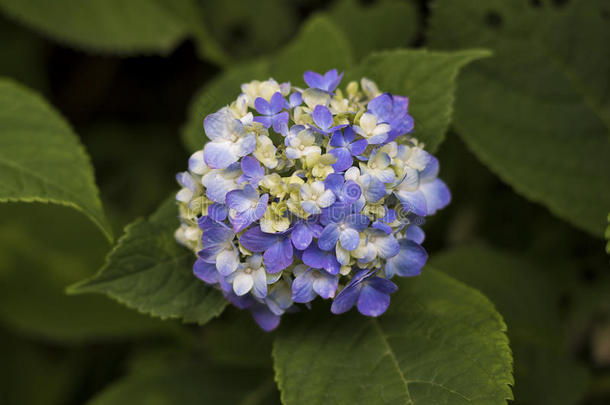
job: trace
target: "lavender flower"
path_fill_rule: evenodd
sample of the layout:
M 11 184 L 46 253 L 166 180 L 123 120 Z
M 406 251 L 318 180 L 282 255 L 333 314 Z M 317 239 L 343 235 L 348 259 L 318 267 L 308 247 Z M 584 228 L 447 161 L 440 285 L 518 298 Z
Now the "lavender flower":
M 303 79 L 309 88 L 298 88 L 271 79 L 242 84 L 242 92 L 235 101 L 204 119 L 204 128 L 209 141 L 189 158 L 187 171 L 176 175 L 181 188 L 176 197 L 181 223 L 175 238 L 196 254 L 193 269 L 194 276 L 220 291 L 236 307 L 249 310 L 257 323 L 266 331 L 276 328 L 284 314 L 317 298 L 332 300 L 331 313 L 340 314 L 355 306 L 365 316 L 380 316 L 389 306 L 390 296 L 397 288 L 390 278 L 418 276 L 427 260 L 422 225 L 425 217 L 446 206 L 450 200 L 449 188 L 438 178 L 439 164 L 410 133 L 415 120 L 408 114 L 408 97 L 379 92 L 376 85 L 368 79 L 348 84 L 344 89 L 338 90 L 343 74 L 334 69 L 324 73 L 306 72 Z

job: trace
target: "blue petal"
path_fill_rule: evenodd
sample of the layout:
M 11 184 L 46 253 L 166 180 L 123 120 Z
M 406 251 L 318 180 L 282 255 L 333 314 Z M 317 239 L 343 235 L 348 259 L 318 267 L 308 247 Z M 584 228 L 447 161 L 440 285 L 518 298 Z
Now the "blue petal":
M 266 115 L 270 115 L 274 114 L 271 109 L 271 105 L 268 101 L 261 97 L 257 97 L 254 102 L 255 109 L 256 109 L 258 113 Z
M 318 269 L 322 269 L 326 270 L 329 274 L 338 274 L 340 269 L 340 265 L 335 256 L 334 251 L 325 251 L 321 250 L 315 245 L 310 245 L 303 253 L 302 259 L 305 264 L 313 268 Z
M 275 114 L 279 113 L 282 109 L 286 107 L 286 102 L 281 93 L 282 92 L 277 92 L 272 95 L 272 96 L 270 100 L 271 114 Z
M 392 228 L 387 224 L 380 221 L 376 221 L 372 224 L 372 228 L 379 230 L 387 234 L 393 233 L 392 232 Z
M 397 255 L 400 249 L 399 243 L 393 235 L 382 234 L 382 236 L 377 236 L 375 240 L 375 244 L 377 248 L 379 256 L 385 259 L 387 259 L 396 255 Z
M 238 160 L 239 158 L 232 147 L 234 145 L 229 142 L 208 142 L 204 148 L 204 161 L 209 167 L 217 169 L 223 169 L 227 167 Z
M 368 227 L 370 220 L 366 215 L 360 214 L 351 214 L 345 219 L 345 223 L 355 230 L 362 231 Z
M 250 308 L 251 313 L 253 318 L 260 327 L 264 330 L 268 332 L 272 331 L 279 325 L 280 321 L 280 316 L 277 315 L 270 311 L 268 307 L 263 304 L 259 304 L 257 303 Z
M 302 96 L 300 92 L 295 92 L 290 95 L 289 100 L 290 107 L 292 107 L 293 108 L 302 104 Z
M 212 222 L 211 219 L 203 230 L 202 236 L 202 240 L 203 246 L 208 247 L 226 243 L 227 241 L 231 241 L 235 236 L 233 231 L 228 227 L 224 224 L 219 222 Z M 206 222 L 204 219 L 200 222 Z
M 313 236 L 312 232 L 307 225 L 303 222 L 298 222 L 294 227 L 291 234 L 291 239 L 293 244 L 295 248 L 299 250 L 303 250 L 307 248 L 311 244 Z
M 193 269 L 195 276 L 209 284 L 216 284 L 219 279 L 219 274 L 214 263 L 205 263 L 202 259 L 198 258 L 194 264 Z
M 305 82 L 309 87 L 323 89 L 324 81 L 324 80 L 323 76 L 318 73 L 311 71 L 306 71 L 303 76 Z
M 318 246 L 323 250 L 330 250 L 334 248 L 339 238 L 339 234 L 340 234 L 338 225 L 335 223 L 331 223 L 326 226 L 322 232 L 318 241 Z
M 425 238 L 425 234 L 421 227 L 414 225 L 408 225 L 405 230 L 405 237 L 419 244 L 423 243 L 423 242 Z
M 355 181 L 351 180 L 347 180 L 343 186 L 342 193 L 342 197 L 344 201 L 349 202 L 354 202 L 358 200 L 362 195 L 362 191 L 359 185 Z
M 443 208 L 448 205 L 451 199 L 451 195 L 449 189 L 443 181 L 439 179 L 436 179 L 431 182 L 421 183 L 419 189 L 423 194 L 426 201 L 427 215 L 433 215 L 438 210 Z
M 241 161 L 241 169 L 244 174 L 244 177 L 251 182 L 252 185 L 257 186 L 258 182 L 261 180 L 264 175 L 264 168 L 262 167 L 257 159 L 251 156 L 244 156 Z
M 288 112 L 283 112 L 273 116 L 272 120 L 272 124 L 274 131 L 278 133 L 282 133 L 285 132 L 285 128 L 287 128 L 287 125 L 289 120 L 289 116 Z
M 234 272 L 237 268 L 239 263 L 238 259 L 238 255 L 237 251 L 233 250 L 224 250 L 219 253 L 216 259 L 216 267 L 221 275 L 226 276 Z
M 317 105 L 314 109 L 312 117 L 316 125 L 322 129 L 327 129 L 331 127 L 333 119 L 332 113 L 330 111 L 327 107 L 321 105 Z
M 347 146 L 348 144 L 340 130 L 336 131 L 334 131 L 330 139 L 330 140 L 329 144 L 335 148 Z
M 324 180 L 324 184 L 325 188 L 331 190 L 338 198 L 341 192 L 344 181 L 343 175 L 335 173 L 331 173 Z
M 223 204 L 214 203 L 208 207 L 208 215 L 212 220 L 220 222 L 225 220 L 227 217 L 227 207 Z
M 365 198 L 368 202 L 377 202 L 386 195 L 386 191 L 385 186 L 382 182 L 373 177 L 369 175 L 365 175 L 361 177 L 363 189 L 363 193 Z
M 430 154 L 428 163 L 424 169 L 420 174 L 420 181 L 429 181 L 434 179 L 437 177 L 439 170 L 439 163 L 437 158 L 431 155 Z
M 358 311 L 365 316 L 376 317 L 384 313 L 388 308 L 390 301 L 390 297 L 388 294 L 381 292 L 369 285 L 365 284 L 362 288 L 357 305 Z
M 320 208 L 315 202 L 311 201 L 307 200 L 309 201 L 301 201 L 301 207 L 308 213 L 313 215 L 322 213 Z
M 331 165 L 335 171 L 340 172 L 344 171 L 353 165 L 353 160 L 352 155 L 348 149 L 343 147 L 339 147 L 330 151 L 331 154 L 337 157 L 337 161 Z
M 386 263 L 385 270 L 386 275 L 389 279 L 395 275 L 406 277 L 416 276 L 420 274 L 423 267 L 427 260 L 428 256 L 424 248 L 412 241 L 407 239 L 401 239 L 399 242 L 400 246 L 400 250 L 397 255 L 388 259 Z
M 340 314 L 346 312 L 354 306 L 358 300 L 360 292 L 362 286 L 359 284 L 350 284 L 343 289 L 336 297 L 333 301 L 331 308 L 331 312 L 335 314 Z
M 247 230 L 243 233 L 239 239 L 240 243 L 247 249 L 253 252 L 263 252 L 271 247 L 276 242 L 278 238 L 276 234 L 272 234 L 263 232 L 259 226 L 257 226 Z
M 290 239 L 286 238 L 282 239 L 278 239 L 270 248 L 266 250 L 263 256 L 264 260 L 264 264 L 268 272 L 272 274 L 279 272 L 291 265 L 293 261 L 293 248 Z
M 325 299 L 330 298 L 334 296 L 338 287 L 338 277 L 321 272 L 317 272 L 319 276 L 315 278 L 313 282 L 313 290 L 321 297 Z
M 368 103 L 367 107 L 377 118 L 379 123 L 390 123 L 392 118 L 393 106 L 393 99 L 389 93 L 385 93 L 376 97 Z
M 405 212 L 409 212 L 413 213 L 418 216 L 427 216 L 427 210 L 426 199 L 424 195 L 421 191 L 417 190 L 412 192 L 405 191 L 401 191 L 396 194 Z
M 382 293 L 387 294 L 391 294 L 397 291 L 398 289 L 397 285 L 387 279 L 378 276 L 374 276 L 365 281 L 366 284 L 371 287 Z
M 368 141 L 365 139 L 361 139 L 354 142 L 349 146 L 349 150 L 350 150 L 352 155 L 359 155 L 363 153 L 368 145 Z
M 255 116 L 253 120 L 255 122 L 257 122 L 261 124 L 266 128 L 270 128 L 273 124 L 273 118 L 269 116 Z
M 359 232 L 354 229 L 349 228 L 340 232 L 340 242 L 342 247 L 347 250 L 351 251 L 355 250 L 358 246 L 360 241 Z
M 258 193 L 255 188 L 248 184 L 244 189 L 240 190 L 234 190 L 227 193 L 225 198 L 225 202 L 228 207 L 237 211 L 238 212 L 242 212 L 246 211 L 252 207 L 253 202 L 258 201 Z
M 293 301 L 299 303 L 306 303 L 311 301 L 315 298 L 316 294 L 313 289 L 313 279 L 311 270 L 307 270 L 295 278 L 292 284 L 291 288 Z

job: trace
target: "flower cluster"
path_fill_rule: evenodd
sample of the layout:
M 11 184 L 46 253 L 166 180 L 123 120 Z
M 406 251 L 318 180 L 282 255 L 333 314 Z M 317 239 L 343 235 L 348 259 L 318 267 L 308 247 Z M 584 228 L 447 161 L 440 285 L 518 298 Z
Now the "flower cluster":
M 199 279 L 220 289 L 228 300 L 240 308 L 248 308 L 263 330 L 271 330 L 278 326 L 281 314 L 296 309 L 296 303 L 309 303 L 317 297 L 332 299 L 331 311 L 338 315 L 356 305 L 361 314 L 376 317 L 388 308 L 391 294 L 398 288 L 390 278 L 418 275 L 427 259 L 427 253 L 421 246 L 425 235 L 420 227 L 425 216 L 432 214 L 449 203 L 450 191 L 438 177 L 439 163 L 411 134 L 415 123 L 408 112 L 408 98 L 380 92 L 375 83 L 365 78 L 359 83 L 351 81 L 343 90 L 338 88 L 343 75 L 332 69 L 323 75 L 308 71 L 303 75 L 308 88 L 299 88 L 272 80 L 250 82 L 241 86 L 242 92 L 233 103 L 204 118 L 203 124 L 208 143 L 189 158 L 188 171 L 176 176 L 182 188 L 177 194 L 181 223 L 175 238 L 197 254 L 193 272 Z

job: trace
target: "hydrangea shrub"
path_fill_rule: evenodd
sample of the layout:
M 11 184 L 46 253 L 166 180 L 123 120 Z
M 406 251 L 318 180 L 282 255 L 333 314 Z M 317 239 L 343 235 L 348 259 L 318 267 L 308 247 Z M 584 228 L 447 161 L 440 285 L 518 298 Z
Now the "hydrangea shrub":
M 199 279 L 218 288 L 231 303 L 240 308 L 249 309 L 259 325 L 266 330 L 277 328 L 281 315 L 318 298 L 332 300 L 331 311 L 340 315 L 355 306 L 362 315 L 377 317 L 385 312 L 397 287 L 391 280 L 394 276 L 407 277 L 419 275 L 428 255 L 422 246 L 424 218 L 449 204 L 451 192 L 438 176 L 439 163 L 414 136 L 416 124 L 408 111 L 409 98 L 380 91 L 375 83 L 365 78 L 340 88 L 343 74 L 334 69 L 323 74 L 307 71 L 303 76 L 308 88 L 296 87 L 270 79 L 243 84 L 239 96 L 231 104 L 204 118 L 203 127 L 209 141 L 189 158 L 188 170 L 176 176 L 182 188 L 177 195 L 181 224 L 175 234 L 176 239 L 196 254 L 193 271 Z

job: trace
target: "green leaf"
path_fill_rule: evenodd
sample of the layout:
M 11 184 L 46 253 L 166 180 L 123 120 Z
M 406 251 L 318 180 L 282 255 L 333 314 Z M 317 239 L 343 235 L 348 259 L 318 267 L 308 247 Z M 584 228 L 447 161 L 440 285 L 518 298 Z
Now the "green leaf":
M 298 86 L 303 83 L 302 75 L 305 70 L 325 71 L 332 68 L 345 69 L 351 65 L 351 56 L 348 43 L 342 33 L 326 18 L 320 16 L 313 18 L 306 22 L 295 40 L 276 55 L 268 59 L 261 59 L 238 65 L 226 71 L 206 85 L 194 98 L 190 108 L 187 121 L 182 130 L 183 141 L 189 151 L 199 150 L 203 147 L 205 140 L 203 128 L 203 118 L 235 100 L 241 92 L 240 85 L 255 80 L 265 80 L 272 77 L 279 81 L 287 80 Z
M 173 198 L 168 198 L 148 221 L 138 220 L 126 227 L 125 232 L 107 258 L 107 263 L 95 276 L 70 287 L 69 293 L 97 292 L 106 294 L 131 308 L 163 319 L 172 318 L 180 318 L 185 322 L 203 324 L 221 313 L 226 305 L 226 301 L 220 292 L 208 286 L 192 274 L 192 266 L 196 258 L 193 253 L 178 245 L 174 239 L 174 232 L 179 224 L 177 217 L 177 207 Z
M 451 52 L 432 52 L 424 50 L 397 50 L 377 53 L 370 55 L 357 67 L 349 72 L 349 80 L 359 80 L 363 76 L 375 81 L 381 91 L 387 91 L 400 95 L 405 95 L 409 97 L 409 110 L 415 121 L 415 128 L 413 134 L 419 141 L 424 142 L 428 150 L 435 151 L 443 140 L 451 119 L 453 106 L 456 78 L 460 69 L 469 62 L 491 55 L 487 50 L 470 50 Z
M 277 48 L 290 39 L 299 28 L 298 13 L 294 3 L 283 0 L 257 0 L 255 5 L 249 0 L 237 0 L 227 1 L 217 0 L 200 2 L 203 13 L 203 20 L 208 28 L 210 33 L 217 40 L 232 58 L 238 60 L 265 55 L 275 52 Z M 255 8 L 257 17 L 253 17 L 253 7 Z
M 413 3 L 393 0 L 385 0 L 375 3 L 365 5 L 356 0 L 342 0 L 335 3 L 327 13 L 329 17 L 343 32 L 352 45 L 351 50 L 358 61 L 374 51 L 392 49 L 406 46 L 413 41 L 417 33 L 418 27 L 417 12 Z
M 274 405 L 278 403 L 277 394 L 272 378 L 267 372 L 256 369 L 245 370 L 233 367 L 229 368 L 210 365 L 202 359 L 186 358 L 185 354 L 175 353 L 170 356 L 160 356 L 156 353 L 152 357 L 136 363 L 129 375 L 111 385 L 86 404 L 93 405 L 123 405 L 140 404 L 171 405 L 175 404 L 186 405 L 194 404 L 233 405 Z
M 212 60 L 220 63 L 225 62 L 226 57 L 220 48 L 211 38 L 204 27 L 199 8 L 194 0 L 181 0 L 170 2 L 159 0 L 85 0 L 81 1 L 61 0 L 50 2 L 43 0 L 0 0 L 0 9 L 13 18 L 57 40 L 78 48 L 99 52 L 126 54 L 147 54 L 152 53 L 167 54 L 188 36 L 193 35 L 198 39 L 199 49 Z
M 607 252 L 610 256 L 610 214 L 608 214 L 608 226 L 606 229 L 606 238 L 608 241 L 606 244 L 606 254 Z
M 280 82 L 289 81 L 294 85 L 301 86 L 305 85 L 303 78 L 304 71 L 308 70 L 323 72 L 335 68 L 341 71 L 350 67 L 353 62 L 350 44 L 341 30 L 335 26 L 331 20 L 323 16 L 314 16 L 304 23 L 297 37 L 278 54 L 270 58 L 270 76 Z
M 156 335 L 172 335 L 179 332 L 178 325 L 157 320 L 130 310 L 121 305 L 102 296 L 91 295 L 83 296 L 67 296 L 64 290 L 67 285 L 91 276 L 93 270 L 102 265 L 109 245 L 101 233 L 81 214 L 70 208 L 52 205 L 7 203 L 0 210 L 0 318 L 0 322 L 21 334 L 62 344 L 123 339 Z
M 78 352 L 64 353 L 60 356 L 46 347 L 29 342 L 21 337 L 13 336 L 1 330 L 0 335 L 0 355 L 3 364 L 0 370 L 0 402 L 5 405 L 27 404 L 32 405 L 60 405 L 68 403 L 78 381 L 84 370 L 81 363 Z
M 241 310 L 231 306 L 224 312 L 222 317 L 217 319 L 201 330 L 201 336 L 197 337 L 209 358 L 218 364 L 235 367 L 248 367 L 271 368 L 271 360 L 272 334 L 264 331 L 255 323 L 249 311 Z
M 0 78 L 0 156 L 0 202 L 36 202 L 60 204 L 79 210 L 95 223 L 111 242 L 112 231 L 103 213 L 89 158 L 79 140 L 65 120 L 37 94 L 9 80 Z
M 486 405 L 503 404 L 512 397 L 509 386 L 512 382 L 512 358 L 505 332 L 505 324 L 490 302 L 478 292 L 427 266 L 422 276 L 399 281 L 399 291 L 392 296 L 392 302 L 386 314 L 377 319 L 366 318 L 353 312 L 344 316 L 295 315 L 291 323 L 282 327 L 274 345 L 276 377 L 284 405 L 319 404 L 355 405 L 360 404 L 411 404 L 416 405 L 455 404 Z
M 3 40 L 3 45 L 0 49 L 0 76 L 10 77 L 27 86 L 43 93 L 48 90 L 49 79 L 46 68 L 47 55 L 46 52 L 46 45 L 43 39 L 33 33 L 7 21 L 0 17 L 0 36 Z
M 607 229 L 606 227 L 605 238 L 607 239 L 606 250 L 607 253 L 610 254 L 610 213 L 609 213 L 607 218 L 608 224 Z
M 514 254 L 495 250 L 483 245 L 471 245 L 450 250 L 433 257 L 431 264 L 464 282 L 480 290 L 493 302 L 506 321 L 508 328 L 508 334 L 514 354 L 515 382 L 514 394 L 517 404 L 534 404 L 549 403 L 560 405 L 568 405 L 579 403 L 585 393 L 587 385 L 587 373 L 584 365 L 571 356 L 564 342 L 563 331 L 559 315 L 559 306 L 560 295 L 554 281 L 545 272 Z
M 610 40 L 610 25 L 604 20 L 605 0 L 575 1 L 556 9 L 547 2 L 537 7 L 525 1 L 464 1 L 438 0 L 434 4 L 430 26 L 429 39 L 434 46 L 450 49 L 474 46 L 484 46 L 493 49 L 495 57 L 467 68 L 461 76 L 457 98 L 455 127 L 473 152 L 500 177 L 529 199 L 546 205 L 555 215 L 597 236 L 602 236 L 605 228 L 604 219 L 610 206 L 610 99 L 606 90 L 610 82 L 610 53 L 607 44 Z

